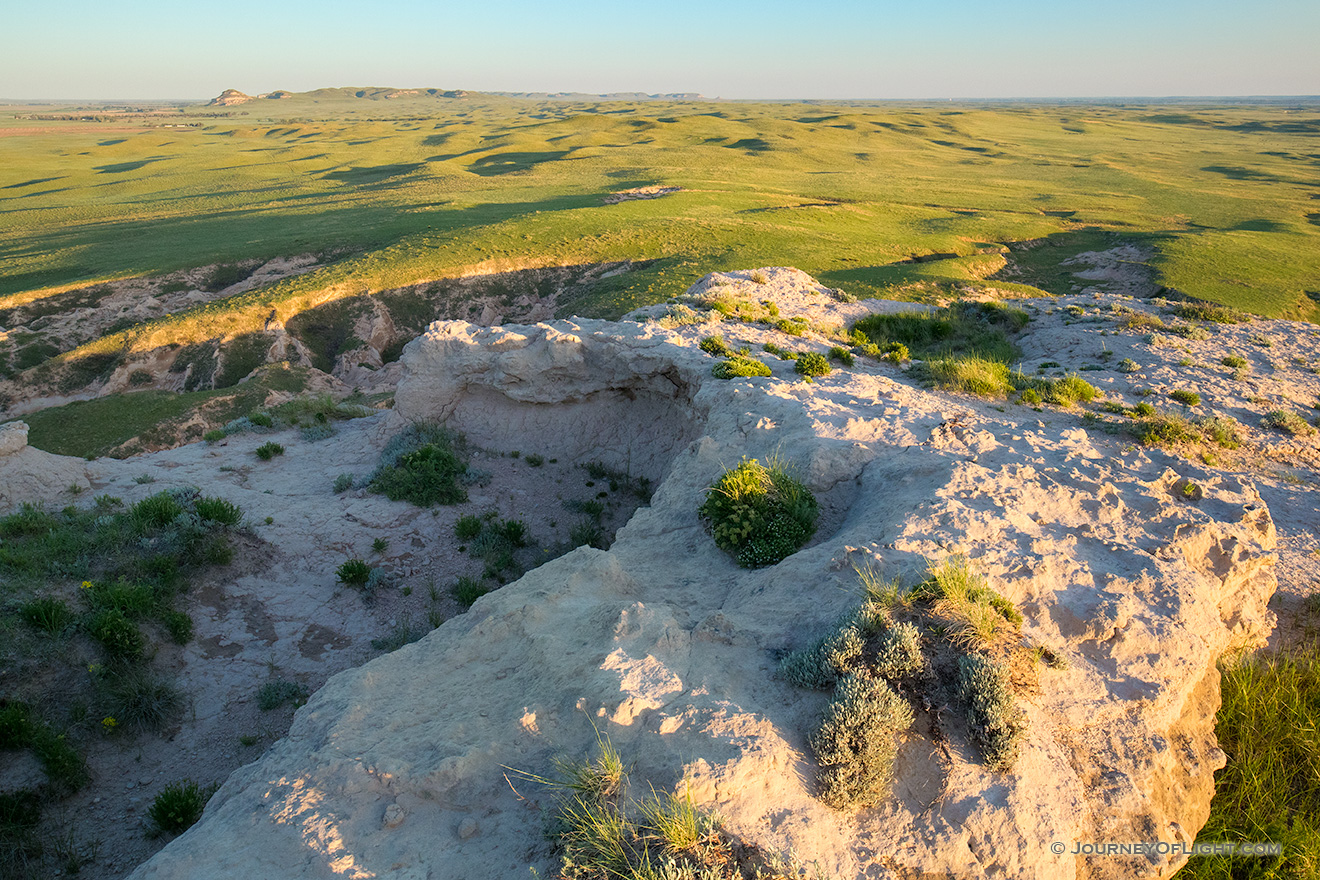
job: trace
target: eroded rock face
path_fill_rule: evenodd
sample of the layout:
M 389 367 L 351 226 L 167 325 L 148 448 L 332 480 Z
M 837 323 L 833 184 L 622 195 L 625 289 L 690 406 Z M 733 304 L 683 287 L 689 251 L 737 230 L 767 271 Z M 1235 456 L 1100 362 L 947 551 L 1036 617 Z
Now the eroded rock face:
M 832 877 L 1167 878 L 1182 862 L 1168 855 L 1090 859 L 1050 851 L 1055 842 L 1190 842 L 1204 821 L 1221 755 L 1213 738 L 1220 654 L 1267 631 L 1274 526 L 1253 486 L 1159 453 L 1099 444 L 1072 420 L 992 407 L 917 389 L 876 369 L 839 372 L 806 385 L 780 363 L 771 377 L 725 382 L 709 377 L 712 360 L 694 347 L 706 330 L 583 321 L 494 328 L 442 322 L 406 349 L 396 417 L 446 419 L 481 444 L 536 447 L 662 479 L 650 507 L 640 509 L 607 553 L 582 547 L 486 597 L 421 641 L 330 680 L 298 714 L 288 738 L 226 781 L 197 825 L 138 870 L 134 877 L 512 877 L 553 870 L 537 806 L 546 793 L 507 768 L 547 774 L 554 755 L 587 755 L 600 728 L 633 766 L 634 785 L 671 789 L 686 782 L 696 802 L 725 816 L 727 828 L 747 841 L 816 861 Z M 923 706 L 900 751 L 894 795 L 885 806 L 849 815 L 820 804 L 807 739 L 826 698 L 774 679 L 776 650 L 804 645 L 858 603 L 853 566 L 869 564 L 913 584 L 931 560 L 964 553 L 1025 615 L 1024 635 L 1068 659 L 1067 669 L 1041 671 L 1038 692 L 1021 695 L 1031 730 L 1014 771 L 993 775 L 980 763 L 958 709 Z M 705 488 L 743 457 L 775 454 L 795 464 L 826 510 L 814 543 L 770 569 L 743 571 L 715 547 L 695 516 Z M 941 713 L 942 738 L 929 736 L 931 713 Z

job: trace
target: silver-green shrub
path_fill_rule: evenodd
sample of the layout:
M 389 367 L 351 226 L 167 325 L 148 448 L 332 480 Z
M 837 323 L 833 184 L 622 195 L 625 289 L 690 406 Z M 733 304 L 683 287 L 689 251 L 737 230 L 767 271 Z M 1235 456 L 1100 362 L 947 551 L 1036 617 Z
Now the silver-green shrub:
M 997 772 L 1010 769 L 1017 759 L 1021 743 L 1027 731 L 1027 720 L 1024 712 L 1016 705 L 1005 667 L 980 654 L 971 654 L 959 658 L 958 696 L 966 706 L 971 738 L 981 751 L 989 769 Z
M 915 721 L 911 708 L 884 680 L 855 674 L 841 680 L 820 726 L 808 740 L 821 768 L 822 802 L 837 809 L 847 809 L 874 804 L 887 795 L 894 777 L 893 765 L 898 749 L 896 735 Z

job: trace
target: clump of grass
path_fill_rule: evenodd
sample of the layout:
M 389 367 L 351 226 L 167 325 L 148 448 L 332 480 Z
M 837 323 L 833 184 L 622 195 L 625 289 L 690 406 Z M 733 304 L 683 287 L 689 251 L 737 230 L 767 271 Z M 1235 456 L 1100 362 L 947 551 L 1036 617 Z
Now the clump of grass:
M 350 473 L 345 473 L 337 476 L 335 479 L 332 487 L 335 494 L 340 494 L 353 488 L 355 480 L 354 475 Z
M 19 609 L 20 617 L 30 626 L 49 635 L 55 636 L 65 631 L 74 621 L 74 614 L 64 601 L 56 597 L 42 596 L 25 603 Z
M 105 704 L 105 714 L 116 719 L 119 724 L 133 726 L 140 730 L 161 730 L 177 719 L 184 707 L 184 696 L 175 685 L 150 669 L 141 667 L 115 668 L 104 673 L 100 681 Z
M 178 834 L 188 829 L 200 819 L 210 792 L 205 792 L 197 783 L 190 780 L 185 780 L 168 785 L 158 793 L 148 810 L 148 815 L 153 827 L 153 837 L 163 834 Z
M 912 356 L 927 360 L 974 355 L 1006 364 L 1018 357 L 1018 351 L 1007 336 L 1021 329 L 1031 320 L 1025 311 L 997 303 L 958 302 L 948 307 L 927 312 L 912 312 L 873 315 L 855 322 L 853 332 L 860 333 L 868 341 L 884 348 L 893 343 L 900 343 L 909 348 Z
M 346 585 L 361 588 L 366 586 L 372 571 L 372 567 L 362 559 L 353 558 L 347 560 L 338 567 L 336 575 L 338 581 Z
M 1250 316 L 1236 309 L 1208 302 L 1198 301 L 1178 303 L 1169 310 L 1175 315 L 1186 320 L 1196 320 L 1224 324 L 1233 324 L 1246 323 L 1250 321 Z
M 958 696 L 967 707 L 967 717 L 973 742 L 979 747 L 989 769 L 998 772 L 1009 770 L 1015 762 L 1027 729 L 1026 715 L 1016 704 L 1005 667 L 983 655 L 971 654 L 959 658 Z
M 276 456 L 284 454 L 285 449 L 282 445 L 269 440 L 268 442 L 256 448 L 255 453 L 260 460 L 264 461 L 268 461 Z
M 1286 410 L 1274 410 L 1267 413 L 1261 420 L 1261 426 L 1282 432 L 1294 437 L 1310 436 L 1315 433 L 1315 428 L 1294 412 Z
M 1130 358 L 1123 358 L 1117 365 L 1117 371 L 1124 373 L 1134 373 L 1140 370 L 1140 365 Z
M 205 522 L 213 522 L 230 526 L 238 524 L 242 516 L 241 508 L 227 500 L 215 497 L 201 497 L 194 502 L 194 509 L 197 515 Z
M 526 456 L 525 460 L 530 467 L 541 467 L 546 462 L 542 455 L 533 453 Z
M 388 539 L 381 537 L 376 537 L 372 543 L 372 550 L 376 553 L 382 553 L 387 550 L 389 543 Z
M 1221 360 L 1221 365 L 1237 370 L 1242 370 L 1247 369 L 1249 365 L 1247 360 L 1243 357 L 1235 355 L 1224 356 Z
M 1201 401 L 1200 394 L 1186 389 L 1176 389 L 1169 394 L 1170 398 L 1177 402 L 1182 404 L 1187 407 L 1191 408 L 1199 405 Z
M 989 587 L 984 576 L 973 569 L 966 558 L 954 556 L 930 567 L 928 578 L 916 591 L 919 596 L 933 601 L 932 613 L 945 621 L 951 642 L 965 649 L 983 648 L 1001 639 L 1014 637 L 1020 632 L 1023 616 L 1010 601 Z
M 271 711 L 289 703 L 299 706 L 305 703 L 309 695 L 307 687 L 300 683 L 285 679 L 275 679 L 266 682 L 260 687 L 257 693 L 257 705 L 260 711 Z
M 460 436 L 437 425 L 429 423 L 419 423 L 411 426 L 392 439 L 382 453 L 379 466 L 369 480 L 370 488 L 394 501 L 402 500 L 424 507 L 440 504 L 453 504 L 465 502 L 469 496 L 459 482 L 468 470 L 459 453 L 463 444 Z
M 1229 880 L 1240 877 L 1309 877 L 1320 873 L 1320 747 L 1315 728 L 1315 707 L 1320 704 L 1320 649 L 1309 643 L 1275 654 L 1240 655 L 1220 663 L 1222 704 L 1217 718 L 1216 736 L 1228 759 L 1226 767 L 1217 774 L 1209 819 L 1197 838 L 1203 841 L 1251 842 L 1272 841 L 1283 845 L 1279 856 L 1192 859 L 1179 874 L 1196 880 Z
M 928 373 L 937 386 L 943 389 L 980 396 L 1002 398 L 1012 390 L 1007 363 L 976 356 L 938 358 L 928 362 L 926 366 Z
M 775 354 L 781 360 L 796 360 L 798 354 L 771 343 L 765 343 L 762 348 L 765 352 Z
M 768 467 L 755 459 L 746 460 L 727 472 L 708 491 L 708 497 L 697 513 L 708 523 L 717 546 L 734 556 L 741 567 L 754 568 L 777 563 L 800 548 L 814 533 L 819 507 L 812 493 L 780 463 L 772 460 Z
M 709 335 L 700 340 L 699 347 L 701 350 L 713 355 L 721 357 L 731 357 L 734 353 L 732 349 L 727 345 L 722 337 L 718 335 Z
M 748 277 L 754 283 L 760 285 L 768 284 L 768 276 L 762 271 L 758 269 L 751 272 Z
M 1099 391 L 1089 383 L 1074 374 L 1060 378 L 1049 383 L 1045 396 L 1047 402 L 1060 406 L 1069 407 L 1078 402 L 1089 402 L 1099 395 Z
M 908 346 L 900 342 L 890 342 L 883 349 L 883 359 L 897 366 L 909 361 L 912 357 Z
M 795 372 L 807 378 L 828 375 L 832 369 L 827 358 L 817 352 L 811 351 L 799 352 L 794 367 Z
M 837 361 L 847 367 L 852 367 L 855 361 L 852 353 L 846 349 L 840 346 L 832 346 L 828 352 L 828 359 Z
M 908 704 L 882 679 L 851 675 L 840 682 L 822 723 L 811 735 L 809 742 L 821 769 L 822 801 L 833 808 L 843 810 L 874 804 L 887 795 L 893 780 L 893 762 L 897 754 L 896 736 L 914 722 L 914 716 Z
M 464 607 L 469 607 L 480 597 L 491 591 L 491 587 L 482 579 L 468 576 L 461 576 L 450 589 L 456 600 Z
M 758 359 L 742 356 L 736 356 L 713 365 L 712 374 L 715 378 L 728 379 L 749 377 L 768 376 L 772 374 L 770 367 Z

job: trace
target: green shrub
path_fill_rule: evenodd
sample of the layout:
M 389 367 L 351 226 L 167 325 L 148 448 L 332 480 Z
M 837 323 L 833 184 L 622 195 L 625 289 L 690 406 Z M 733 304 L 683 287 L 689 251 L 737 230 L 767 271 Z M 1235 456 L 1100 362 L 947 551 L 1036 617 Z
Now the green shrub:
M 890 342 L 884 347 L 883 359 L 897 366 L 910 360 L 911 354 L 908 346 L 900 342 Z
M 1221 358 L 1221 364 L 1239 371 L 1248 367 L 1248 361 L 1240 356 L 1231 355 Z
M 775 354 L 781 360 L 796 360 L 797 354 L 782 348 L 772 343 L 764 343 L 763 348 L 764 352 Z
M 371 566 L 362 559 L 353 558 L 347 560 L 339 566 L 336 572 L 338 582 L 348 585 L 361 588 L 367 584 L 372 571 Z
M 235 525 L 241 520 L 242 514 L 241 508 L 227 500 L 214 497 L 203 497 L 196 500 L 194 510 L 203 521 L 215 522 L 224 525 Z
M 1230 416 L 1215 416 L 1202 419 L 1197 425 L 1209 440 L 1221 447 L 1227 449 L 1236 449 L 1241 446 L 1242 440 L 1239 430 L 1240 424 Z
M 801 318 L 796 318 L 782 319 L 776 322 L 774 326 L 781 332 L 787 335 L 798 337 L 803 335 L 809 328 L 808 322 Z
M 260 460 L 267 461 L 278 455 L 283 455 L 285 451 L 284 447 L 280 444 L 270 441 L 256 448 L 255 453 Z
M 708 522 L 717 546 L 734 556 L 741 566 L 751 568 L 774 564 L 795 552 L 813 536 L 818 512 L 818 503 L 808 489 L 775 461 L 768 468 L 753 458 L 726 472 L 716 484 L 709 489 L 707 498 L 699 510 L 699 515 Z
M 200 819 L 209 796 L 198 784 L 190 780 L 184 780 L 167 786 L 158 793 L 148 810 L 148 816 L 152 823 L 155 836 L 163 833 L 178 834 L 188 829 Z
M 794 367 L 795 372 L 806 377 L 813 377 L 827 375 L 832 371 L 827 358 L 817 352 L 806 351 L 799 354 Z
M 715 364 L 712 368 L 712 374 L 715 378 L 728 379 L 748 377 L 767 376 L 772 374 L 770 367 L 758 359 L 741 356 L 736 356 Z
M 208 443 L 214 443 L 224 439 L 227 435 L 223 429 L 214 429 L 206 431 L 203 435 L 203 440 Z
M 1143 401 L 1134 406 L 1132 411 L 1134 415 L 1141 417 L 1147 417 L 1155 415 L 1157 412 L 1156 408 L 1151 404 Z
M 1117 371 L 1124 373 L 1134 373 L 1140 370 L 1140 365 L 1130 358 L 1125 358 L 1117 364 Z
M 345 473 L 337 476 L 333 484 L 333 490 L 335 494 L 340 494 L 352 488 L 355 480 L 354 475 L 350 473 Z
M 468 472 L 457 451 L 462 442 L 460 436 L 432 423 L 416 423 L 394 437 L 382 452 L 380 464 L 368 482 L 372 491 L 386 495 L 391 500 L 403 500 L 424 507 L 440 504 L 453 504 L 466 502 L 468 495 L 458 481 Z
M 90 778 L 86 761 L 70 743 L 66 734 L 58 733 L 47 725 L 34 726 L 34 735 L 30 747 L 34 755 L 41 763 L 49 784 L 54 791 L 60 793 L 71 793 L 83 787 Z
M 543 456 L 539 454 L 530 454 L 525 457 L 525 461 L 532 467 L 540 467 L 544 464 L 545 460 Z
M 1188 420 L 1175 414 L 1158 412 L 1135 422 L 1130 429 L 1141 444 L 1155 446 L 1167 446 L 1197 441 L 1200 437 Z
M 185 645 L 192 639 L 194 626 L 192 618 L 185 612 L 172 609 L 167 609 L 161 613 L 161 620 L 174 644 Z
M 699 343 L 699 348 L 707 353 L 721 357 L 729 357 L 733 355 L 733 352 L 725 342 L 721 336 L 715 335 L 711 335 L 703 338 Z
M 959 657 L 958 697 L 967 706 L 967 718 L 973 742 L 978 746 L 989 769 L 996 772 L 1007 771 L 1014 764 L 1027 730 L 1026 714 L 1016 705 L 1009 682 L 1007 670 L 1001 665 L 980 654 Z
M 265 412 L 253 412 L 247 416 L 249 422 L 253 425 L 265 428 L 274 428 L 274 420 L 273 416 Z
M 914 722 L 912 709 L 884 680 L 856 675 L 851 675 L 841 681 L 820 725 L 808 739 L 821 769 L 822 801 L 833 808 L 842 810 L 875 804 L 888 793 L 893 780 L 893 763 L 899 749 L 895 737 Z
M 55 597 L 38 597 L 20 606 L 19 613 L 21 618 L 30 626 L 51 635 L 57 635 L 65 630 L 73 621 L 74 615 L 65 602 Z
M 854 366 L 854 356 L 846 349 L 840 346 L 832 346 L 828 352 L 828 358 L 839 362 L 845 366 L 850 367 Z
M 145 645 L 145 640 L 136 625 L 125 616 L 117 607 L 100 612 L 93 616 L 88 625 L 89 635 L 102 646 L 108 657 L 114 660 L 135 661 L 141 658 Z
M 1177 389 L 1170 393 L 1170 398 L 1190 408 L 1199 405 L 1201 401 L 1200 395 L 1190 390 L 1182 389 Z
M 1032 405 L 1038 405 L 1042 403 L 1043 399 L 1040 393 L 1034 388 L 1029 387 L 1020 392 L 1020 401 L 1025 404 Z
M 1278 430 L 1294 437 L 1307 436 L 1315 433 L 1315 429 L 1300 416 L 1293 412 L 1284 410 L 1275 410 L 1266 414 L 1261 421 L 1262 427 Z
M 454 527 L 456 537 L 462 540 L 470 540 L 475 538 L 481 534 L 484 526 L 482 518 L 476 515 L 464 515 L 457 520 Z
M 309 695 L 308 689 L 300 683 L 284 679 L 276 679 L 264 683 L 257 692 L 257 706 L 260 711 L 271 711 L 289 703 L 299 706 L 305 703 Z
M 599 549 L 605 549 L 604 544 L 605 540 L 603 531 L 598 523 L 591 520 L 583 520 L 570 527 L 569 538 L 569 543 L 572 547 L 589 546 Z
M 457 579 L 451 590 L 456 600 L 464 607 L 469 607 L 479 598 L 489 592 L 491 588 L 481 579 L 465 576 Z
M 947 390 L 989 397 L 1005 397 L 1011 389 L 1008 364 L 976 356 L 937 358 L 927 363 L 927 370 L 937 386 Z

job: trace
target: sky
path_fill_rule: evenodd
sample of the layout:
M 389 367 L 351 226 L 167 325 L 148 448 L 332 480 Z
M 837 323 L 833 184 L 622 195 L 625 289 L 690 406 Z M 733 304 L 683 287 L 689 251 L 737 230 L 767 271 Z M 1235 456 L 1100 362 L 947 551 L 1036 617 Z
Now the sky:
M 1109 0 L 1103 3 L 1074 0 L 906 0 L 678 0 L 649 4 L 615 0 L 486 0 L 482 3 L 433 0 L 380 0 L 374 3 L 248 0 L 47 0 L 10 5 L 0 22 L 0 99 L 203 99 L 232 87 L 248 93 L 347 86 L 428 87 L 484 91 L 697 93 L 722 98 L 839 99 L 1303 95 L 1320 95 L 1320 2 L 1316 0 Z

